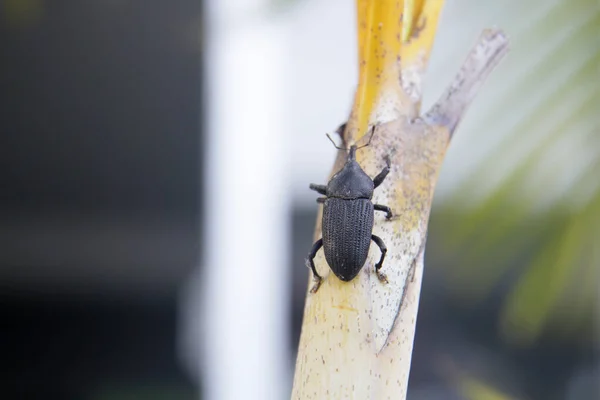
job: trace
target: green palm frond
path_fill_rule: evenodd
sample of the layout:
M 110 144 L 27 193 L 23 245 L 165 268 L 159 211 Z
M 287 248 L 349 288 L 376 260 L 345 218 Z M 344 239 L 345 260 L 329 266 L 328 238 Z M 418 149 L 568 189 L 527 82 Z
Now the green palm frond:
M 527 344 L 548 330 L 570 335 L 591 328 L 600 267 L 600 75 L 600 4 L 593 0 L 559 0 L 541 15 L 513 15 L 521 29 L 511 34 L 513 47 L 503 89 L 498 91 L 493 104 L 481 113 L 475 128 L 479 135 L 494 135 L 502 138 L 489 155 L 433 214 L 432 223 L 444 239 L 441 252 L 458 266 L 447 272 L 465 301 L 476 303 L 487 296 L 513 273 L 519 277 L 508 291 L 501 315 L 501 326 L 506 337 Z M 473 193 L 481 192 L 484 187 L 493 188 L 473 204 Z M 465 211 L 463 204 L 472 204 Z
M 460 391 L 466 399 L 471 400 L 515 400 L 515 398 L 510 396 L 487 384 L 472 377 L 464 375 L 459 381 L 459 385 Z

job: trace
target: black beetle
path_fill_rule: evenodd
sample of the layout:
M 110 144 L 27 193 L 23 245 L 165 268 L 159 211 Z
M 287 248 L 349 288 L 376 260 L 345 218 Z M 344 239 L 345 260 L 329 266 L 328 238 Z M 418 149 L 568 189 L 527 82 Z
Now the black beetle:
M 390 171 L 390 160 L 386 157 L 386 166 L 373 180 L 366 174 L 356 160 L 357 147 L 353 144 L 350 148 L 346 162 L 343 168 L 333 176 L 327 185 L 310 184 L 309 188 L 327 197 L 318 197 L 317 202 L 323 204 L 322 229 L 322 238 L 315 242 L 306 260 L 306 265 L 312 270 L 316 283 L 310 292 L 315 293 L 318 289 L 323 279 L 317 272 L 314 263 L 314 259 L 319 249 L 323 247 L 326 260 L 334 274 L 343 281 L 349 282 L 357 276 L 366 261 L 371 239 L 377 244 L 381 251 L 381 258 L 375 267 L 375 271 L 382 282 L 387 282 L 385 275 L 380 272 L 387 250 L 381 238 L 372 234 L 374 219 L 374 211 L 382 211 L 387 213 L 386 218 L 391 219 L 392 213 L 389 207 L 370 202 L 374 191 L 384 180 Z

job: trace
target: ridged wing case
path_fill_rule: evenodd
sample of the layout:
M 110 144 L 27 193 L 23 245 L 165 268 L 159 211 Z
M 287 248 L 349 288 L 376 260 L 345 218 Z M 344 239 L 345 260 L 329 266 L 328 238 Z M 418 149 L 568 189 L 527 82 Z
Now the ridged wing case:
M 350 200 L 335 198 L 328 198 L 324 204 L 322 224 L 323 246 L 325 257 L 330 267 L 337 277 L 344 281 L 351 281 L 359 272 L 367 259 L 370 243 L 374 220 L 374 208 L 372 202 L 368 199 L 356 199 Z

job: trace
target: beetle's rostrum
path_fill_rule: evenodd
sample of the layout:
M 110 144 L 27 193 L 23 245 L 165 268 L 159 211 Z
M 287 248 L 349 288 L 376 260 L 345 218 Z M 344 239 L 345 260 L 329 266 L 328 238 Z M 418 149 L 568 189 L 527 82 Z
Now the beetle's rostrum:
M 353 145 L 349 150 L 346 162 L 342 169 L 333 176 L 327 185 L 310 184 L 310 188 L 326 197 L 318 197 L 317 202 L 323 204 L 322 231 L 322 238 L 315 242 L 306 260 L 306 264 L 312 271 L 315 283 L 310 292 L 315 293 L 318 289 L 323 279 L 317 272 L 314 263 L 314 259 L 319 249 L 323 247 L 326 260 L 329 266 L 336 276 L 343 281 L 349 282 L 356 277 L 366 262 L 371 240 L 377 244 L 381 251 L 381 257 L 374 269 L 380 281 L 387 282 L 387 278 L 380 270 L 386 255 L 387 249 L 381 238 L 372 234 L 374 219 L 374 211 L 384 211 L 388 220 L 392 218 L 392 213 L 389 207 L 372 203 L 373 191 L 384 181 L 390 170 L 390 161 L 386 156 L 386 166 L 373 180 L 367 175 L 356 160 L 357 147 Z

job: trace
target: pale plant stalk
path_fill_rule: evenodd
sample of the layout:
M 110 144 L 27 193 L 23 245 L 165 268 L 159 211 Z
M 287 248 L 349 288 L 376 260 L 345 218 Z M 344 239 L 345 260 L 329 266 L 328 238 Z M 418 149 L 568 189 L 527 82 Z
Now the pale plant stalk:
M 422 79 L 433 38 L 441 1 L 414 1 L 410 6 L 397 8 L 399 2 L 358 0 L 359 40 L 362 67 L 354 107 L 343 136 L 346 145 L 355 144 L 370 126 L 377 126 L 371 145 L 359 151 L 357 158 L 364 170 L 373 177 L 383 168 L 385 155 L 391 158 L 391 172 L 374 194 L 373 202 L 390 206 L 395 216 L 390 222 L 377 214 L 373 233 L 382 238 L 388 249 L 383 269 L 390 283 L 382 284 L 373 272 L 380 255 L 376 246 L 372 246 L 365 267 L 354 280 L 348 283 L 339 280 L 332 274 L 321 251 L 315 259 L 315 264 L 324 281 L 317 293 L 311 294 L 308 290 L 314 284 L 311 278 L 308 288 L 291 399 L 303 400 L 310 399 L 406 399 L 407 388 L 423 271 L 423 263 L 429 215 L 437 177 L 453 132 L 481 84 L 506 52 L 508 41 L 500 30 L 486 30 L 468 56 L 456 78 L 444 95 L 423 118 L 419 116 Z M 414 40 L 388 53 L 377 47 L 393 37 L 403 38 L 411 32 Z M 420 13 L 412 18 L 403 17 L 404 26 L 389 13 L 416 10 Z M 360 36 L 361 29 L 372 32 L 372 25 L 382 27 L 380 37 Z M 340 150 L 332 173 L 340 169 L 347 154 Z M 429 15 L 430 28 L 415 35 L 414 28 L 425 21 Z M 314 238 L 321 236 L 320 210 Z M 387 24 L 395 24 L 387 30 L 378 18 L 383 18 Z M 371 70 L 383 67 L 377 74 Z M 401 68 L 396 59 L 402 59 Z

